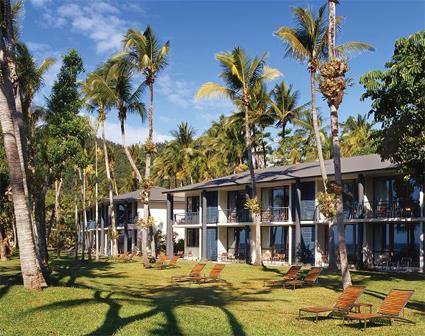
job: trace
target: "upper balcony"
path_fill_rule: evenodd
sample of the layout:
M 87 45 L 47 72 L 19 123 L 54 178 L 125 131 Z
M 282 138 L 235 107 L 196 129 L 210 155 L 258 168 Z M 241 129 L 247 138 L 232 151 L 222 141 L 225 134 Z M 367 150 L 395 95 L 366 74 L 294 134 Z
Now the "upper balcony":
M 385 202 L 381 201 L 377 202 L 354 202 L 344 205 L 344 219 L 383 219 L 406 218 L 416 218 L 421 216 L 421 210 L 419 202 L 397 200 L 393 202 Z
M 261 210 L 261 221 L 264 222 L 288 222 L 289 220 L 289 207 L 269 207 Z

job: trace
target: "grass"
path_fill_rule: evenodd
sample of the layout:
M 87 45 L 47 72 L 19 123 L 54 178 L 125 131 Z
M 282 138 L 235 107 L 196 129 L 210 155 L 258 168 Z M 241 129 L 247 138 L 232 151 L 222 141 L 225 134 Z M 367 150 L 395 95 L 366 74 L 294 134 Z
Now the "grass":
M 416 325 L 396 323 L 394 327 L 371 324 L 367 331 L 361 331 L 357 322 L 344 328 L 338 319 L 322 319 L 317 324 L 309 320 L 297 320 L 298 308 L 308 305 L 333 305 L 340 289 L 340 277 L 337 273 L 320 276 L 320 287 L 293 290 L 278 288 L 271 289 L 263 288 L 263 279 L 279 278 L 286 268 L 268 269 L 241 264 L 227 265 L 222 275 L 228 282 L 224 284 L 212 284 L 202 285 L 190 284 L 172 285 L 169 278 L 173 275 L 186 274 L 193 266 L 194 262 L 180 261 L 177 268 L 165 270 L 144 269 L 139 259 L 125 263 L 104 261 L 98 262 L 81 262 L 66 258 L 54 262 L 50 287 L 38 293 L 23 289 L 19 272 L 19 260 L 15 259 L 0 264 L 0 335 L 173 335 L 369 335 L 425 335 L 425 295 L 424 276 L 416 274 L 392 274 L 373 272 L 353 272 L 353 284 L 367 285 L 367 291 L 359 301 L 373 303 L 374 311 L 390 288 L 415 289 L 415 293 L 407 307 L 405 316 L 414 321 Z M 212 264 L 206 267 L 207 273 Z

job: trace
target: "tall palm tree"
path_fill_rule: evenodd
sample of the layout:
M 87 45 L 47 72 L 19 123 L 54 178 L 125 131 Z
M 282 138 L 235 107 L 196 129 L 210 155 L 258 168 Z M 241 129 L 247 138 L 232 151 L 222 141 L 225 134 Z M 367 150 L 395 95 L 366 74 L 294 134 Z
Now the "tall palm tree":
M 108 73 L 107 69 L 101 67 L 88 75 L 83 87 L 89 111 L 97 110 L 99 123 L 101 130 L 105 166 L 108 185 L 109 203 L 108 212 L 108 216 L 111 220 L 111 231 L 112 249 L 111 254 L 114 256 L 118 255 L 116 221 L 115 210 L 113 204 L 113 183 L 111 175 L 110 162 L 109 158 L 105 132 L 105 123 L 107 111 L 109 109 L 115 104 L 115 93 L 113 83 L 108 78 Z M 105 232 L 101 232 L 102 236 Z
M 345 87 L 345 73 L 348 69 L 346 62 L 340 59 L 335 43 L 337 24 L 336 11 L 335 7 L 337 0 L 328 0 L 328 36 L 328 62 L 321 66 L 321 79 L 320 88 L 327 101 L 330 108 L 332 141 L 335 181 L 336 205 L 336 219 L 338 231 L 338 237 L 339 241 L 338 246 L 343 284 L 344 289 L 351 284 L 351 276 L 349 270 L 348 259 L 345 238 L 345 233 L 343 209 L 342 188 L 341 159 L 341 154 L 339 138 L 339 132 L 338 109 L 342 101 Z M 363 44 L 362 49 L 374 49 L 369 45 Z
M 317 119 L 316 104 L 316 75 L 321 62 L 325 58 L 328 47 L 328 30 L 325 10 L 327 5 L 325 4 L 319 8 L 316 14 L 309 8 L 294 7 L 293 12 L 295 17 L 296 27 L 294 28 L 283 26 L 278 29 L 275 34 L 282 40 L 286 48 L 286 56 L 290 56 L 299 61 L 307 63 L 310 76 L 311 102 L 311 109 L 315 134 L 316 146 L 322 178 L 324 192 L 327 193 L 327 177 Z M 335 52 L 341 54 L 360 50 L 369 49 L 370 45 L 360 42 L 349 42 L 335 47 Z M 329 254 L 329 264 L 330 268 L 335 268 L 336 264 L 333 254 L 334 248 L 332 247 L 333 231 L 333 223 L 329 220 L 329 235 L 330 239 Z M 339 24 L 342 18 L 336 17 L 335 24 Z
M 127 58 L 136 70 L 143 74 L 145 78 L 144 84 L 149 87 L 148 135 L 145 148 L 145 172 L 143 188 L 144 214 L 144 220 L 147 224 L 149 216 L 149 204 L 150 190 L 152 186 L 151 177 L 151 170 L 152 156 L 155 152 L 155 147 L 153 141 L 153 113 L 154 83 L 159 73 L 165 68 L 168 63 L 168 57 L 170 42 L 168 41 L 161 47 L 158 39 L 149 25 L 146 29 L 143 33 L 134 29 L 130 29 L 125 37 L 124 44 L 124 48 L 127 54 Z M 148 262 L 147 249 L 147 227 L 142 231 L 142 245 L 144 262 Z
M 251 132 L 253 125 L 250 119 L 250 106 L 254 91 L 258 85 L 262 85 L 263 81 L 267 80 L 271 80 L 282 74 L 278 70 L 270 68 L 265 65 L 266 54 L 249 59 L 243 49 L 239 47 L 235 47 L 232 52 L 223 52 L 216 54 L 215 58 L 220 64 L 222 68 L 220 75 L 226 86 L 211 82 L 205 84 L 197 91 L 196 98 L 224 96 L 232 100 L 237 106 L 241 106 L 242 112 L 244 113 L 245 145 L 251 181 L 251 198 L 254 202 L 253 205 L 258 203 L 256 191 L 256 184 L 252 154 L 252 143 Z M 256 241 L 260 243 L 260 224 L 258 214 L 251 211 L 255 220 L 256 234 Z M 261 265 L 261 245 L 256 243 L 255 264 Z
M 13 117 L 16 113 L 16 106 L 12 83 L 9 74 L 9 60 L 5 44 L 5 38 L 2 27 L 0 30 L 0 50 L 3 55 L 0 65 L 1 69 L 0 94 L 0 118 L 6 157 L 12 189 L 12 196 L 16 221 L 16 225 L 20 247 L 19 251 L 20 255 L 21 268 L 24 286 L 29 289 L 41 289 L 46 283 L 40 267 L 39 261 L 37 257 L 31 221 L 31 214 L 25 189 L 25 184 L 24 171 L 21 165 L 22 161 L 19 152 L 18 144 Z

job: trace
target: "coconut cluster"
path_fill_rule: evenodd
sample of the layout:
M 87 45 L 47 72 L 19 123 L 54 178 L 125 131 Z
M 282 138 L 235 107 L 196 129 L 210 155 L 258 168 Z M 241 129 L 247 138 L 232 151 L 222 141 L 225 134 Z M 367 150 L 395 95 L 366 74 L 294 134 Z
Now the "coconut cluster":
M 348 70 L 348 67 L 345 61 L 339 59 L 335 59 L 323 64 L 320 68 L 320 78 L 319 87 L 322 93 L 325 97 L 327 101 L 329 106 L 334 105 L 337 109 L 342 101 L 344 91 L 346 87 L 346 83 L 345 74 Z

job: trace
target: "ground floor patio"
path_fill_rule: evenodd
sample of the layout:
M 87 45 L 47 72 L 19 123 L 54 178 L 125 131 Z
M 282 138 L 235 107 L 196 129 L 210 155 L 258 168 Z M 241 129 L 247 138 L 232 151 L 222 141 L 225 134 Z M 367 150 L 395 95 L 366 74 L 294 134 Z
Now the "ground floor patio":
M 370 221 L 368 222 L 351 222 L 345 224 L 345 236 L 349 263 L 352 267 L 405 272 L 423 270 L 424 256 L 424 230 L 422 222 L 400 221 L 382 222 Z M 328 263 L 328 252 L 329 228 L 327 224 L 321 223 L 301 224 L 299 238 L 297 238 L 297 230 L 294 224 L 273 224 L 268 225 L 263 223 L 261 227 L 261 240 L 262 260 L 267 264 L 293 264 L 299 262 L 306 264 L 326 267 Z M 241 262 L 251 262 L 255 257 L 255 227 L 251 225 L 216 225 L 206 227 L 206 255 L 202 256 L 203 238 L 202 227 L 185 227 L 185 239 L 183 255 L 190 259 L 206 259 L 216 261 Z M 335 243 L 338 247 L 338 238 L 335 227 Z

